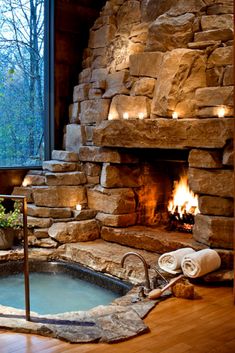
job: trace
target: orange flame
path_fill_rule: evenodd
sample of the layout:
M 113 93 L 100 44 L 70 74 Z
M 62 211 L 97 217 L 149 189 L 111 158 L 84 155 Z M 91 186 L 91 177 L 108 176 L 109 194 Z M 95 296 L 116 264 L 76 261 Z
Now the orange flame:
M 168 205 L 168 211 L 173 214 L 177 209 L 178 214 L 179 212 L 180 218 L 186 212 L 187 214 L 191 214 L 195 215 L 199 213 L 198 204 L 198 196 L 196 195 L 189 189 L 187 176 L 185 175 L 181 177 L 179 181 L 175 181 L 172 196 L 172 201 L 171 199 Z

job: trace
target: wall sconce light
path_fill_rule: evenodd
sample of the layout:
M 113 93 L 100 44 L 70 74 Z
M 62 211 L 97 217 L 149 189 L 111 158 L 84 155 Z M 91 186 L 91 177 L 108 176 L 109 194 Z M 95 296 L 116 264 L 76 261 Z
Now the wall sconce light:
M 225 115 L 225 108 L 223 107 L 219 107 L 217 113 L 218 118 L 223 118 Z
M 172 114 L 172 119 L 178 119 L 178 114 L 175 110 Z
M 127 119 L 125 120 L 129 119 L 129 113 L 128 112 L 124 112 L 123 115 L 123 119 Z

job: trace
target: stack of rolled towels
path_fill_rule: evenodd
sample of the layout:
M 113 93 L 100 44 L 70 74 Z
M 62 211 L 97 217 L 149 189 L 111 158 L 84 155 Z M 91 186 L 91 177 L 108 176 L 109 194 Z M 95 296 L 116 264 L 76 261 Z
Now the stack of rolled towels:
M 221 264 L 221 260 L 220 257 L 216 251 L 212 249 L 205 249 L 198 251 L 196 251 L 191 248 L 182 248 L 175 251 L 169 252 L 164 254 L 159 257 L 158 262 L 159 267 L 165 271 L 172 274 L 176 274 L 182 272 L 185 276 L 189 277 L 194 278 L 200 277 L 215 270 L 219 268 Z

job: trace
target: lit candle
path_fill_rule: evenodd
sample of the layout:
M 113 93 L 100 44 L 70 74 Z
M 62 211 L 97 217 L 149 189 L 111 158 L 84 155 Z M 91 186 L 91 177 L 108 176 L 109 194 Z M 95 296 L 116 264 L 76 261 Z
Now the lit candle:
M 129 117 L 129 113 L 128 112 L 124 112 L 123 115 L 123 119 L 128 119 Z
M 178 114 L 175 110 L 172 114 L 172 118 L 174 119 L 178 119 Z
M 144 113 L 142 112 L 141 111 L 138 115 L 139 119 L 142 119 L 140 120 L 144 119 Z
M 217 114 L 219 118 L 223 118 L 225 115 L 225 109 L 222 107 L 221 106 L 218 110 Z
M 81 204 L 77 204 L 76 206 L 76 210 L 79 211 L 83 208 L 82 207 Z

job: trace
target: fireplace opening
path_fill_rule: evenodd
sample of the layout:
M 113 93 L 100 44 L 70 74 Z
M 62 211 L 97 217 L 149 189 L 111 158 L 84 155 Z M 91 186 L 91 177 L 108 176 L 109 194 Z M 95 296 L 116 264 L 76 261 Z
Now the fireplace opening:
M 187 151 L 178 153 L 183 151 L 165 151 L 162 153 L 153 151 L 147 153 L 140 163 L 141 177 L 141 188 L 136 188 L 137 202 L 137 213 L 138 215 L 137 224 L 152 227 L 160 227 L 168 231 L 176 231 L 192 233 L 195 215 L 199 212 L 198 207 L 198 198 L 189 188 L 187 174 L 188 170 Z

